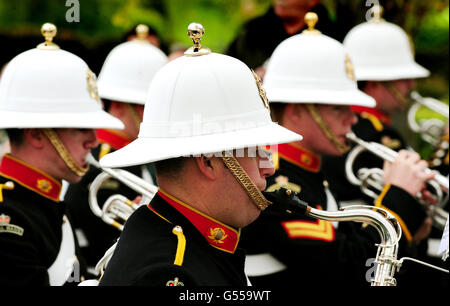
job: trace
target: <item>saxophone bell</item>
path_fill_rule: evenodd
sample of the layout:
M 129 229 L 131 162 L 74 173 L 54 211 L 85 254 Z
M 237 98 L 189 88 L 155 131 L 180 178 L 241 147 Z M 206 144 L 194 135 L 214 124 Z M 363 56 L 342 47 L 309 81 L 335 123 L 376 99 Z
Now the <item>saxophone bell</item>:
M 375 261 L 376 265 L 375 275 L 371 282 L 371 286 L 396 286 L 397 282 L 393 275 L 398 271 L 405 260 L 413 261 L 449 274 L 449 271 L 412 258 L 406 257 L 398 260 L 398 246 L 402 233 L 402 229 L 396 218 L 388 211 L 377 207 L 361 205 L 348 206 L 337 211 L 324 211 L 312 208 L 298 197 L 296 193 L 288 189 L 281 188 L 272 192 L 263 192 L 263 195 L 275 205 L 279 209 L 289 214 L 297 214 L 327 221 L 349 221 L 365 223 L 375 228 L 380 238 L 380 243 L 376 244 L 377 250 Z
M 378 248 L 376 259 L 377 266 L 374 279 L 370 282 L 372 286 L 396 286 L 396 281 L 394 277 L 397 267 L 397 263 L 398 243 L 402 233 L 401 228 L 394 216 L 388 212 L 379 208 L 368 206 L 348 206 L 337 211 L 324 211 L 312 208 L 305 202 L 298 198 L 295 192 L 284 188 L 271 192 L 263 192 L 263 194 L 279 208 L 290 214 L 297 214 L 327 221 L 346 221 L 363 222 L 375 227 L 380 237 L 380 243 L 376 245 Z

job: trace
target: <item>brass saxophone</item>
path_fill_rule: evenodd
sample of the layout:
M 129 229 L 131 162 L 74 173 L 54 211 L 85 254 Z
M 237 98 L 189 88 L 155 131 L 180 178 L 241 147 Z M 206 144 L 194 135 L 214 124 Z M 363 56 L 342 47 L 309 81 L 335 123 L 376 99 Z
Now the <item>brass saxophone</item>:
M 380 237 L 381 242 L 375 245 L 378 247 L 375 260 L 376 266 L 375 275 L 371 282 L 371 286 L 396 286 L 397 282 L 393 275 L 398 271 L 405 260 L 410 260 L 442 271 L 448 273 L 448 271 L 414 259 L 407 257 L 398 260 L 398 244 L 402 234 L 401 228 L 397 220 L 392 214 L 385 210 L 377 207 L 361 205 L 348 206 L 337 211 L 324 211 L 312 208 L 305 202 L 298 198 L 295 192 L 281 187 L 280 189 L 272 192 L 263 192 L 264 196 L 276 205 L 282 210 L 290 214 L 297 214 L 327 221 L 348 221 L 361 222 L 370 225 L 376 229 Z

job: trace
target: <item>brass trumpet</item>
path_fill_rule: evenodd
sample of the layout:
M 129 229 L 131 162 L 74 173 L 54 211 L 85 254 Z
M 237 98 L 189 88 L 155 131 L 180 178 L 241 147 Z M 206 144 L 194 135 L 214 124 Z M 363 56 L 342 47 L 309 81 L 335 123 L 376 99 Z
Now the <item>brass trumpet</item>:
M 342 222 L 346 221 L 361 222 L 374 227 L 377 231 L 381 241 L 376 246 L 378 247 L 375 260 L 376 266 L 375 275 L 371 282 L 371 286 L 396 286 L 395 272 L 398 272 L 405 260 L 413 261 L 449 274 L 449 271 L 409 257 L 404 257 L 398 260 L 398 246 L 402 233 L 401 227 L 395 217 L 387 211 L 381 208 L 371 206 L 359 205 L 349 206 L 342 208 L 338 211 L 324 211 L 312 208 L 305 202 L 298 198 L 295 192 L 281 187 L 280 189 L 272 192 L 263 192 L 264 196 L 275 204 L 280 209 L 289 214 L 296 214 L 333 222 L 338 221 Z
M 362 192 L 372 198 L 377 199 L 384 185 L 383 178 L 383 170 L 378 168 L 360 168 L 356 175 L 353 170 L 353 164 L 359 154 L 365 151 L 369 151 L 382 159 L 393 163 L 397 156 L 397 152 L 387 147 L 375 142 L 367 142 L 357 137 L 354 133 L 350 132 L 345 136 L 350 140 L 358 144 L 348 154 L 345 164 L 345 170 L 348 181 L 354 185 L 360 186 Z M 428 213 L 433 219 L 433 225 L 443 231 L 449 213 L 442 208 L 447 203 L 449 196 L 449 182 L 446 177 L 438 173 L 436 173 L 434 178 L 426 184 L 431 187 L 436 203 L 432 205 L 423 200 L 419 194 L 419 201 L 427 207 Z M 428 169 L 424 170 L 428 172 L 432 170 Z
M 87 157 L 87 162 L 102 171 L 94 180 L 91 184 L 89 190 L 89 204 L 91 209 L 94 214 L 102 219 L 106 223 L 115 227 L 121 231 L 123 230 L 124 224 L 130 215 L 141 205 L 150 201 L 158 191 L 158 188 L 141 178 L 125 170 L 121 169 L 102 168 L 100 165 L 90 153 Z M 119 194 L 110 196 L 105 202 L 102 209 L 97 200 L 97 193 L 103 183 L 110 178 L 116 179 L 144 197 L 139 204 L 134 202 Z
M 438 145 L 444 129 L 445 122 L 440 119 L 436 118 L 425 119 L 420 121 L 419 124 L 416 120 L 416 114 L 420 107 L 424 106 L 438 113 L 443 116 L 448 120 L 449 116 L 449 106 L 446 104 L 436 99 L 429 97 L 423 97 L 415 91 L 412 91 L 410 97 L 413 103 L 408 111 L 407 118 L 408 124 L 411 130 L 421 135 L 422 139 L 434 146 Z

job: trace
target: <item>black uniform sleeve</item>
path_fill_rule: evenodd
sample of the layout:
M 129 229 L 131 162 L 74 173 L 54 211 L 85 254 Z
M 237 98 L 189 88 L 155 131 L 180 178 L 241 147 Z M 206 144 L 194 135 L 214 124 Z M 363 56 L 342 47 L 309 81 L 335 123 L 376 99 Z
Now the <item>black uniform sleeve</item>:
M 375 205 L 379 207 L 386 208 L 391 212 L 392 212 L 401 225 L 404 237 L 411 243 L 414 234 L 423 223 L 427 216 L 424 208 L 418 201 L 407 192 L 400 188 L 393 185 L 386 185 L 376 202 Z
M 7 209 L 1 209 L 0 214 L 7 215 L 10 219 L 9 224 L 4 224 L 0 225 L 0 272 L 1 270 L 0 284 L 8 286 L 22 286 L 26 285 L 41 286 L 49 286 L 49 278 L 47 268 L 43 265 L 42 254 L 35 248 L 36 243 L 32 228 L 20 214 L 15 213 Z

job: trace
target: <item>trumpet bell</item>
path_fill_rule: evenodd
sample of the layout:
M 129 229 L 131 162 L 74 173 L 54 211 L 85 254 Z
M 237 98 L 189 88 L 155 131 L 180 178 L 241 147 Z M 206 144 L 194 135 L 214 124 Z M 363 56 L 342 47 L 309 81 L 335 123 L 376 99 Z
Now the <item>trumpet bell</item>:
M 361 191 L 366 195 L 374 199 L 378 198 L 384 186 L 383 174 L 383 170 L 378 168 L 361 168 L 355 171 L 354 166 L 357 157 L 363 152 L 367 151 L 386 161 L 392 162 L 395 160 L 398 153 L 378 143 L 372 142 L 366 142 L 352 133 L 348 133 L 347 138 L 358 144 L 348 153 L 345 163 L 345 170 L 348 181 L 352 184 L 360 187 Z M 440 230 L 444 230 L 445 222 L 448 217 L 448 212 L 442 208 L 446 205 L 449 197 L 448 190 L 448 179 L 440 174 L 436 174 L 434 179 L 427 182 L 427 189 L 432 194 L 431 199 L 424 198 L 422 194 L 418 194 L 418 200 L 426 209 L 428 214 L 433 220 L 433 226 Z M 429 168 L 424 171 L 431 171 Z
M 423 140 L 434 146 L 438 145 L 444 130 L 446 119 L 448 122 L 449 116 L 449 108 L 447 104 L 430 97 L 423 97 L 415 91 L 413 91 L 410 96 L 413 103 L 408 110 L 407 119 L 408 124 L 411 130 L 419 134 Z M 426 119 L 417 120 L 417 113 L 423 106 L 439 114 L 439 116 L 444 118 L 433 117 Z
M 102 168 L 96 160 L 89 154 L 87 161 L 92 165 L 99 168 L 102 172 L 94 179 L 89 188 L 89 204 L 92 212 L 106 223 L 122 231 L 125 223 L 129 217 L 140 205 L 148 203 L 151 200 L 158 190 L 158 188 L 141 178 L 125 170 L 121 169 Z M 135 191 L 143 197 L 140 203 L 136 203 L 119 194 L 110 196 L 105 202 L 101 209 L 97 199 L 97 194 L 102 184 L 112 177 Z

